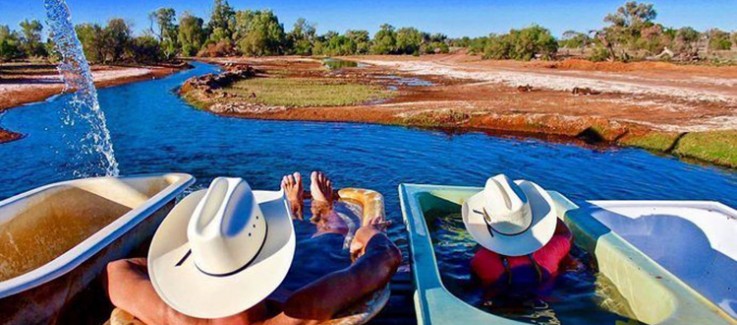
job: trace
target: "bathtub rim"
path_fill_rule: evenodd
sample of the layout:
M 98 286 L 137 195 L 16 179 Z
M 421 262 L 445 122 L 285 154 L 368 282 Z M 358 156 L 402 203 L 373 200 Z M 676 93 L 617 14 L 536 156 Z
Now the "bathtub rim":
M 416 184 L 400 184 L 398 188 L 403 219 L 408 232 L 410 257 L 415 285 L 414 300 L 417 316 L 418 324 L 440 324 L 462 322 L 467 323 L 496 322 L 500 324 L 524 324 L 485 312 L 464 302 L 447 290 L 440 276 L 434 249 L 422 206 L 419 200 L 420 195 L 431 195 L 459 205 L 467 198 L 481 190 L 480 187 L 451 186 Z M 736 323 L 727 314 L 626 241 L 594 218 L 574 215 L 582 210 L 560 193 L 548 190 L 555 202 L 558 216 L 568 224 L 579 225 L 586 231 L 598 232 L 605 231 L 607 236 L 595 236 L 593 243 L 595 249 L 601 247 L 612 250 L 625 259 L 617 261 L 630 265 L 647 277 L 651 278 L 650 284 L 654 286 L 663 286 L 668 292 L 668 298 L 674 298 L 674 305 L 657 323 L 691 324 L 695 322 L 718 323 Z M 654 281 L 655 278 L 659 278 L 659 282 Z
M 165 187 L 149 198 L 139 206 L 135 207 L 58 257 L 47 263 L 24 274 L 0 282 L 0 299 L 4 299 L 42 285 L 67 274 L 132 229 L 142 221 L 172 201 L 187 188 L 195 182 L 195 178 L 191 175 L 186 173 L 154 173 L 115 177 L 106 176 L 68 180 L 45 185 L 19 194 L 1 201 L 0 208 L 28 198 L 48 190 L 52 190 L 57 187 L 72 186 L 88 183 L 103 182 L 107 179 L 127 180 L 156 179 L 174 180 Z

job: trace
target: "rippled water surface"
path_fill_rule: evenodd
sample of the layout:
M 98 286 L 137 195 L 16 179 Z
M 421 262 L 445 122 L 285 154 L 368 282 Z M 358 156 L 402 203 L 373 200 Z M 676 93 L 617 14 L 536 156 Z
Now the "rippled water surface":
M 100 105 L 105 111 L 121 175 L 175 171 L 191 173 L 198 178 L 198 187 L 208 183 L 214 177 L 224 175 L 245 177 L 256 189 L 276 189 L 282 175 L 296 170 L 304 173 L 321 168 L 334 178 L 336 185 L 371 188 L 385 193 L 388 217 L 395 221 L 390 234 L 402 246 L 406 245 L 402 229 L 396 186 L 402 182 L 465 185 L 482 185 L 488 176 L 503 172 L 511 177 L 533 180 L 546 188 L 560 191 L 576 202 L 586 199 L 680 199 L 719 200 L 733 207 L 737 206 L 737 175 L 726 170 L 691 165 L 669 158 L 659 157 L 639 149 L 596 150 L 572 145 L 547 143 L 539 140 L 499 138 L 477 133 L 451 135 L 441 132 L 362 124 L 260 121 L 221 117 L 192 108 L 178 98 L 174 90 L 188 77 L 216 71 L 214 66 L 195 63 L 196 68 L 160 80 L 137 83 L 99 90 Z M 12 109 L 3 118 L 2 127 L 27 135 L 22 140 L 0 145 L 0 198 L 5 198 L 41 185 L 73 177 L 73 171 L 90 165 L 70 158 L 75 156 L 66 145 L 60 116 L 65 97 L 61 96 L 54 100 Z

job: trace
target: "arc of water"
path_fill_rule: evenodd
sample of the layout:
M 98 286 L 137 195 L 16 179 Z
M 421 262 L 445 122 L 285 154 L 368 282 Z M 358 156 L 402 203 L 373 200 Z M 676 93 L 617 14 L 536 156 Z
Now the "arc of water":
M 69 9 L 64 0 L 43 0 L 47 15 L 47 22 L 50 28 L 50 34 L 54 41 L 57 49 L 61 56 L 61 60 L 57 68 L 65 85 L 65 92 L 73 90 L 73 96 L 69 103 L 71 110 L 67 112 L 64 123 L 68 125 L 74 125 L 75 115 L 80 117 L 89 124 L 90 132 L 81 140 L 84 153 L 99 155 L 101 167 L 105 169 L 105 174 L 109 176 L 117 176 L 119 172 L 118 163 L 115 157 L 112 141 L 107 126 L 105 115 L 100 106 L 90 67 L 73 25 Z M 78 173 L 82 175 L 86 174 L 85 170 Z

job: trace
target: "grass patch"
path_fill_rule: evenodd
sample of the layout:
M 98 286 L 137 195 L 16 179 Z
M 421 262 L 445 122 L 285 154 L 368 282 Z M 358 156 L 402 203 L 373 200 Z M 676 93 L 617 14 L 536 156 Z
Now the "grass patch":
M 624 137 L 620 142 L 623 145 L 643 148 L 648 150 L 664 152 L 671 148 L 678 135 L 677 133 L 658 132 L 650 132 L 640 135 L 632 135 Z
M 735 168 L 737 165 L 737 131 L 732 130 L 730 131 L 714 131 L 689 133 L 682 138 L 673 153 L 685 157 L 693 158 Z
M 321 79 L 293 78 L 254 78 L 239 81 L 223 90 L 231 94 L 236 94 L 235 98 L 228 98 L 228 100 L 251 102 L 271 106 L 304 107 L 345 106 L 359 104 L 388 98 L 393 95 L 390 91 L 379 86 L 350 83 L 341 80 Z
M 467 120 L 471 117 L 466 113 L 453 110 L 442 110 L 440 111 L 434 111 L 418 113 L 405 117 L 401 122 L 401 124 L 410 126 L 433 127 L 454 126 Z
M 198 99 L 196 95 L 196 93 L 200 91 L 198 90 L 194 90 L 187 92 L 182 95 L 182 99 L 184 99 L 184 101 L 198 109 L 202 110 L 206 110 L 209 106 L 209 104 Z

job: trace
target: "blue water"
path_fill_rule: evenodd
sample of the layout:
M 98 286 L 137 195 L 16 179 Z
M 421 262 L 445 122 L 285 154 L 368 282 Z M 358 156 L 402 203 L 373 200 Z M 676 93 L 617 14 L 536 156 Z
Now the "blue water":
M 482 185 L 488 176 L 503 172 L 511 177 L 533 180 L 548 189 L 558 190 L 577 202 L 587 199 L 676 199 L 717 200 L 737 208 L 737 174 L 724 169 L 692 165 L 667 157 L 660 157 L 639 149 L 591 149 L 569 144 L 555 144 L 533 139 L 498 138 L 479 133 L 451 135 L 442 132 L 363 124 L 260 121 L 221 117 L 192 108 L 178 98 L 174 90 L 188 77 L 217 71 L 214 66 L 196 63 L 195 68 L 166 78 L 99 90 L 99 102 L 106 114 L 121 174 L 126 175 L 175 171 L 191 173 L 198 178 L 198 187 L 208 183 L 214 177 L 224 175 L 245 177 L 256 189 L 277 189 L 281 175 L 297 170 L 305 174 L 314 169 L 324 169 L 340 187 L 368 187 L 385 193 L 388 217 L 396 222 L 389 233 L 401 246 L 405 246 L 396 187 L 401 182 L 464 185 Z M 3 128 L 23 133 L 26 137 L 18 141 L 0 145 L 0 198 L 5 198 L 41 185 L 74 177 L 73 171 L 90 165 L 75 159 L 63 138 L 66 131 L 60 120 L 61 109 L 66 101 L 65 95 L 53 100 L 9 110 L 0 123 Z M 86 172 L 104 174 L 104 170 Z

